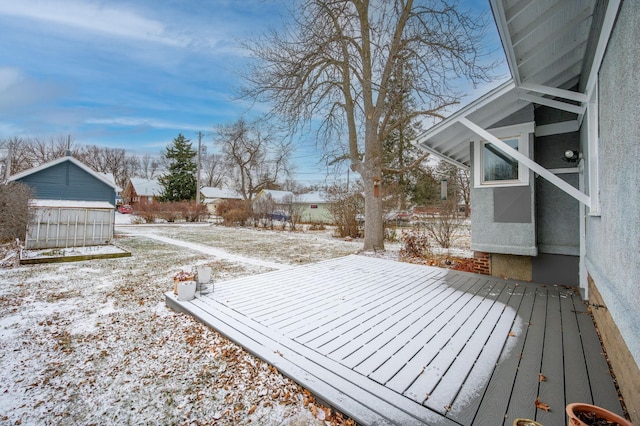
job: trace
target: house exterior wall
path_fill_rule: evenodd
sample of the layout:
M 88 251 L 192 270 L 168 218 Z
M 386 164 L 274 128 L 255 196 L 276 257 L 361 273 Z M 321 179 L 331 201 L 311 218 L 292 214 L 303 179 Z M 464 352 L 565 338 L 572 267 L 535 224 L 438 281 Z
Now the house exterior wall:
M 623 1 L 599 73 L 599 143 L 598 152 L 599 160 L 600 216 L 588 216 L 586 223 L 586 263 L 587 271 L 610 318 L 615 326 L 609 334 L 602 337 L 609 353 L 627 349 L 636 364 L 612 361 L 623 395 L 633 401 L 629 411 L 636 422 L 640 421 L 640 404 L 637 385 L 640 381 L 638 367 L 640 361 L 640 291 L 638 280 L 640 273 L 640 180 L 640 104 L 638 100 L 640 85 L 640 55 L 638 51 L 638 29 L 640 25 L 640 5 L 638 1 Z M 603 315 L 602 321 L 608 321 Z M 634 393 L 633 382 L 636 386 Z
M 300 204 L 294 203 L 294 205 L 299 206 L 300 215 L 302 223 L 333 223 L 333 216 L 329 209 L 327 204 L 319 204 L 321 203 L 314 204 Z M 311 208 L 312 205 L 318 206 L 316 208 Z
M 115 192 L 114 188 L 101 181 L 76 165 L 69 161 L 65 161 L 60 163 L 26 176 L 17 180 L 30 186 L 34 192 L 34 198 L 41 199 L 53 199 L 87 201 L 106 201 L 115 206 Z
M 471 249 L 475 251 L 504 254 L 519 255 L 537 255 L 534 208 L 529 208 L 526 214 L 527 218 L 521 218 L 516 221 L 506 217 L 511 209 L 505 207 L 506 213 L 502 211 L 503 200 L 513 200 L 516 196 L 529 205 L 533 207 L 534 199 L 533 176 L 530 176 L 530 182 L 528 186 L 497 188 L 476 188 L 473 184 L 471 190 L 471 203 L 473 207 L 473 214 L 471 215 L 472 233 Z M 475 167 L 473 156 L 471 154 L 471 168 Z M 473 142 L 470 147 L 473 153 Z

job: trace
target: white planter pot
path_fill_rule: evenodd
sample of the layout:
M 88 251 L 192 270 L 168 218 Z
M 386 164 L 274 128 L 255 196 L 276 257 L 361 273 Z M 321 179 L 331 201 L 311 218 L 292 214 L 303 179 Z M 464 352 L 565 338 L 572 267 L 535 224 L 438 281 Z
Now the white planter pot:
M 177 296 L 178 300 L 183 301 L 188 301 L 194 299 L 195 295 L 196 285 L 196 281 L 182 281 L 177 284 L 178 289 Z
M 201 296 L 207 294 L 213 291 L 212 272 L 212 268 L 204 266 L 197 266 L 197 286 L 196 291 L 200 292 Z

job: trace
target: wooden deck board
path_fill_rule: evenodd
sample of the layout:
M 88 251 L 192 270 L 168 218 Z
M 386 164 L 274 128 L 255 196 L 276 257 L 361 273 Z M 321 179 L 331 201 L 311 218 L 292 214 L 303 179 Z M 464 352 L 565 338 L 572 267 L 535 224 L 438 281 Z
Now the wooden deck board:
M 545 325 L 545 334 L 543 343 L 540 373 L 545 377 L 540 377 L 538 385 L 538 397 L 540 401 L 547 404 L 551 407 L 550 411 L 537 410 L 535 420 L 543 424 L 563 424 L 565 417 L 564 409 L 566 405 L 565 398 L 564 367 L 563 352 L 572 348 L 564 348 L 563 342 L 561 314 L 561 307 L 568 308 L 567 304 L 561 303 L 565 300 L 556 292 L 548 292 L 547 309 Z
M 522 327 L 522 323 L 517 314 L 523 294 L 521 291 L 515 291 L 515 286 L 506 286 L 509 296 L 503 315 L 503 320 L 497 323 L 478 358 L 465 378 L 465 382 L 460 388 L 448 412 L 447 416 L 457 421 L 461 424 L 471 424 L 480 404 L 484 390 L 479 384 L 486 384 L 494 370 L 488 373 L 484 365 L 493 362 L 497 365 L 503 365 L 499 361 L 501 357 L 506 359 L 512 350 L 518 355 L 522 349 L 516 347 L 515 340 L 509 333 L 517 334 Z M 511 321 L 507 321 L 510 316 Z
M 462 348 L 455 356 L 454 360 L 446 367 L 446 371 L 441 376 L 438 384 L 430 394 L 427 402 L 429 407 L 435 410 L 439 408 L 443 410 L 443 415 L 453 409 L 455 399 L 465 383 L 471 390 L 479 381 L 470 382 L 466 381 L 472 371 L 468 365 L 469 360 L 474 360 L 474 364 L 492 366 L 486 370 L 491 370 L 498 360 L 500 353 L 487 345 L 493 335 L 499 338 L 502 334 L 502 341 L 507 337 L 515 316 L 515 311 L 508 309 L 507 304 L 510 298 L 511 292 L 506 286 L 501 286 L 502 288 L 494 303 L 483 318 L 474 328 L 469 338 Z
M 439 304 L 431 311 L 431 315 L 425 319 L 429 320 L 428 325 L 421 330 L 390 359 L 383 364 L 370 375 L 373 379 L 390 387 L 401 393 L 405 391 L 422 369 L 429 354 L 433 352 L 438 340 L 437 335 L 449 324 L 451 329 L 457 322 L 462 322 L 463 318 L 457 313 L 462 311 L 474 294 L 452 291 L 449 298 L 452 302 L 448 304 Z
M 510 424 L 509 419 L 520 418 L 536 419 L 536 412 L 535 401 L 538 397 L 539 373 L 541 368 L 543 345 L 546 322 L 546 307 L 548 300 L 548 288 L 536 289 L 533 310 L 516 376 L 507 412 L 508 417 L 504 424 Z
M 563 402 L 589 394 L 615 412 L 617 397 L 590 316 L 579 312 L 582 301 L 567 290 L 361 256 L 341 258 L 216 284 L 214 293 L 188 302 L 178 302 L 172 294 L 166 295 L 168 305 L 191 314 L 243 346 L 301 384 L 321 399 L 362 424 L 510 425 L 515 417 L 545 417 L 534 406 L 535 397 L 555 399 L 546 424 L 564 424 Z M 540 383 L 537 376 L 542 370 L 548 381 Z M 583 387 L 586 381 L 588 391 L 573 389 L 573 385 Z
M 437 286 L 437 292 L 432 292 L 428 303 L 423 303 L 420 308 L 412 311 L 406 320 L 406 326 L 400 330 L 401 326 L 396 329 L 389 329 L 378 338 L 370 342 L 365 349 L 369 355 L 353 368 L 363 374 L 370 375 L 377 380 L 384 383 L 407 362 L 417 349 L 410 349 L 412 342 L 422 340 L 418 337 L 421 333 L 426 336 L 427 332 L 425 331 L 436 318 L 440 314 L 449 307 L 453 313 L 455 309 L 450 306 L 461 299 L 450 297 L 455 291 L 445 285 Z M 476 281 L 469 279 L 465 281 L 468 287 L 461 287 L 467 289 Z M 390 365 L 392 371 L 385 373 Z
M 517 310 L 517 314 L 523 324 L 514 323 L 501 352 L 500 361 L 492 373 L 484 394 L 473 396 L 468 405 L 469 409 L 461 409 L 457 407 L 449 414 L 462 424 L 472 424 L 492 426 L 502 424 L 506 415 L 510 398 L 513 392 L 514 380 L 517 374 L 525 341 L 527 337 L 532 315 L 536 292 L 535 288 L 519 284 L 513 291 L 516 295 L 520 295 L 521 299 L 517 306 L 512 306 Z M 511 298 L 514 302 L 518 299 Z
M 585 308 L 585 304 L 581 301 L 579 295 L 573 294 L 569 300 L 571 305 L 562 311 L 562 315 L 564 358 L 564 369 L 565 381 L 572 384 L 566 387 L 566 403 L 582 402 L 592 404 L 593 402 L 589 384 L 589 378 L 578 324 L 577 315 L 585 315 L 589 316 Z
M 622 410 L 606 359 L 604 357 L 603 350 L 599 340 L 590 315 L 578 315 L 577 317 L 583 344 L 583 350 L 586 360 L 589 377 L 590 387 L 593 400 L 593 404 L 603 407 L 611 411 L 621 415 Z

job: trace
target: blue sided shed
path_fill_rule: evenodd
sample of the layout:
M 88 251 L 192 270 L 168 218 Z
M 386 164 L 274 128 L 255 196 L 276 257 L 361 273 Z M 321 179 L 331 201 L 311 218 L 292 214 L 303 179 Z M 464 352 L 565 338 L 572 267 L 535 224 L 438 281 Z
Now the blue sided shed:
M 26 184 L 33 190 L 34 196 L 31 206 L 35 211 L 35 220 L 29 227 L 25 240 L 27 249 L 82 246 L 109 244 L 113 237 L 116 192 L 117 188 L 116 184 L 103 174 L 94 171 L 78 160 L 70 156 L 66 156 L 11 176 L 8 180 Z

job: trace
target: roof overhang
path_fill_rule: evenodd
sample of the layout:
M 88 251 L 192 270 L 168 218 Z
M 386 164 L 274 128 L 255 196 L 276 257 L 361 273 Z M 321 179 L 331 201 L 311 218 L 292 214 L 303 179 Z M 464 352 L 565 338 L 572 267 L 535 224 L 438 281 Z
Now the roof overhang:
M 470 155 L 469 142 L 479 137 L 494 142 L 497 148 L 517 159 L 519 163 L 529 168 L 586 205 L 590 205 L 590 198 L 583 193 L 567 187 L 558 179 L 536 163 L 519 158 L 497 139 L 485 130 L 529 104 L 542 105 L 572 113 L 575 118 L 565 122 L 552 124 L 535 131 L 539 135 L 559 133 L 578 130 L 596 85 L 597 75 L 620 5 L 620 0 L 523 0 L 519 1 L 499 0 L 489 0 L 513 78 L 460 110 L 422 134 L 416 142 L 421 148 L 449 162 L 465 168 L 470 167 Z
M 517 89 L 514 80 L 509 80 L 455 113 L 419 136 L 417 142 L 421 148 L 449 162 L 465 168 L 470 167 L 470 156 L 469 143 L 476 135 L 468 128 L 460 123 L 460 118 L 466 118 L 484 129 L 489 128 L 494 124 L 527 106 L 530 103 L 519 98 Z

